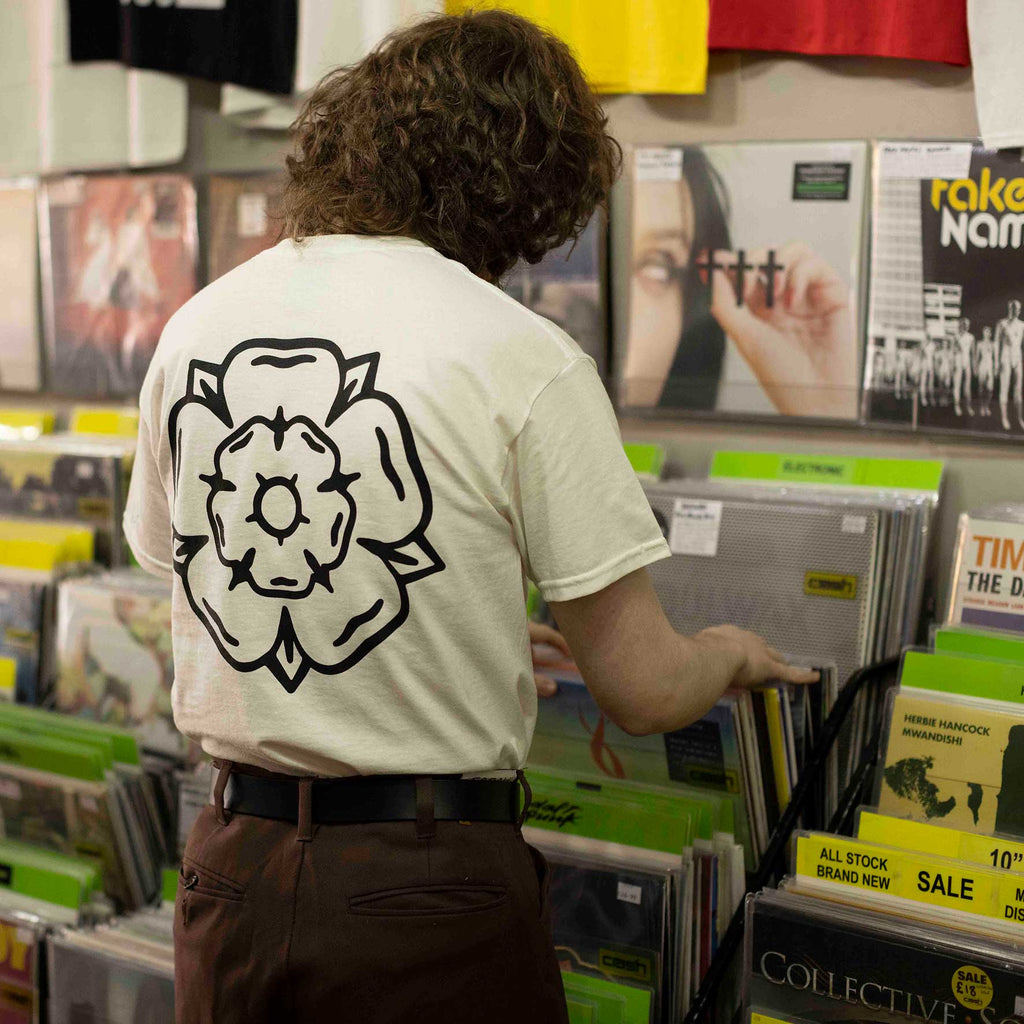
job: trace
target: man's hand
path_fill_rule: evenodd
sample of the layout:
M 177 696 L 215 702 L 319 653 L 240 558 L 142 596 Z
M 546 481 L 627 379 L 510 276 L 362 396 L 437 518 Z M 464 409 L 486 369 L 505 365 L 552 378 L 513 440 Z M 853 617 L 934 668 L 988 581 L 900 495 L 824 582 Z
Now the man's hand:
M 536 670 L 546 668 L 574 672 L 578 671 L 567 642 L 560 632 L 548 626 L 533 622 L 528 623 L 537 694 L 542 697 L 552 697 L 557 691 L 557 683 L 553 678 Z
M 817 682 L 821 676 L 818 672 L 789 665 L 784 655 L 769 646 L 758 635 L 730 625 L 722 625 L 703 630 L 693 638 L 696 643 L 708 648 L 732 648 L 742 660 L 739 668 L 733 677 L 732 686 L 753 687 L 767 682 L 776 681 L 798 684 L 809 684 Z

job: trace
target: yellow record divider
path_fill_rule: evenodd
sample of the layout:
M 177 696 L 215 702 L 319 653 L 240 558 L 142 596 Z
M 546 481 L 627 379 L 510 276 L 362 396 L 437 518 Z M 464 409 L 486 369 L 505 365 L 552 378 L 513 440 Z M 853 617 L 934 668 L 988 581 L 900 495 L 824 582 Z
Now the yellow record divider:
M 0 701 L 14 702 L 15 698 L 17 662 L 13 658 L 5 657 L 0 657 Z
M 55 423 L 54 411 L 24 408 L 0 407 L 0 437 L 6 438 L 10 437 L 15 438 L 33 439 L 43 434 L 53 433 Z
M 1024 843 L 1010 838 L 972 833 L 921 822 L 890 817 L 868 809 L 862 809 L 859 814 L 857 833 L 859 839 L 918 853 L 928 853 L 998 870 L 1024 873 Z
M 859 890 L 998 921 L 1016 928 L 1024 935 L 1024 876 L 929 853 L 903 850 L 881 844 L 820 833 L 802 833 L 797 836 L 796 873 L 798 878 L 842 888 Z
M 57 521 L 47 523 L 28 520 L 0 519 L 0 565 L 15 568 L 51 572 L 59 565 L 69 563 L 88 563 L 94 560 L 94 534 L 92 528 L 81 524 Z
M 138 435 L 139 415 L 138 409 L 130 407 L 91 407 L 81 406 L 75 408 L 72 413 L 69 426 L 71 432 L 77 434 L 106 435 L 128 437 L 134 437 Z

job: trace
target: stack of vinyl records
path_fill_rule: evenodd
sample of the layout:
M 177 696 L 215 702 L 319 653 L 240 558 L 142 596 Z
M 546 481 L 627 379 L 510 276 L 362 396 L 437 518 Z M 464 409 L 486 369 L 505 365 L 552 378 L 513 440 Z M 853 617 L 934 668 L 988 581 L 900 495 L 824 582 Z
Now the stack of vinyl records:
M 125 565 L 127 556 L 121 525 L 123 502 L 135 446 L 133 438 L 103 438 L 66 434 L 51 434 L 32 440 L 0 439 L 0 515 L 38 520 L 61 520 L 78 521 L 93 527 L 96 537 L 96 559 L 105 564 Z
M 49 698 L 53 678 L 54 593 L 57 581 L 68 573 L 78 572 L 91 563 L 94 547 L 94 531 L 90 526 L 55 520 L 46 522 L 0 518 L 0 699 L 39 705 Z
M 907 651 L 898 686 L 888 697 L 887 721 L 874 807 L 859 810 L 853 838 L 806 831 L 795 836 L 793 871 L 777 892 L 765 892 L 747 899 L 746 1007 L 749 1021 L 825 1021 L 842 1016 L 877 1021 L 991 1021 L 1020 1019 L 1024 979 L 1024 793 L 1021 749 L 1024 736 L 1024 642 L 1017 636 L 956 625 L 938 630 L 934 652 Z
M 77 1024 L 82 1021 L 109 1022 L 113 1024 L 133 1024 L 141 1019 L 153 1024 L 174 1024 L 173 902 L 157 908 L 149 908 L 89 930 L 63 929 L 47 939 L 49 979 L 48 1017 L 50 1024 Z
M 1024 505 L 1006 504 L 960 515 L 947 621 L 990 629 L 1024 632 Z
M 683 729 L 662 735 L 639 736 L 627 734 L 610 721 L 593 700 L 578 674 L 557 671 L 558 693 L 539 702 L 537 722 L 528 762 L 531 768 L 573 773 L 584 784 L 610 784 L 618 780 L 669 787 L 678 799 L 690 798 L 719 800 L 728 810 L 731 830 L 744 851 L 747 870 L 754 869 L 789 798 L 802 766 L 836 696 L 838 682 L 834 667 L 806 663 L 820 672 L 821 683 L 801 687 L 780 685 L 727 693 L 703 719 Z M 813 820 L 823 821 L 836 794 L 834 781 L 819 794 Z
M 43 1018 L 41 982 L 45 940 L 53 929 L 91 924 L 109 917 L 112 908 L 101 893 L 99 872 L 96 864 L 84 859 L 67 857 L 13 841 L 0 839 L 0 1019 L 11 1024 L 36 1024 Z
M 0 815 L 3 836 L 56 853 L 87 859 L 102 869 L 103 888 L 118 910 L 137 908 L 149 902 L 158 891 L 160 867 L 175 856 L 173 793 L 161 788 L 143 769 L 133 734 L 104 725 L 20 705 L 4 705 L 0 707 Z

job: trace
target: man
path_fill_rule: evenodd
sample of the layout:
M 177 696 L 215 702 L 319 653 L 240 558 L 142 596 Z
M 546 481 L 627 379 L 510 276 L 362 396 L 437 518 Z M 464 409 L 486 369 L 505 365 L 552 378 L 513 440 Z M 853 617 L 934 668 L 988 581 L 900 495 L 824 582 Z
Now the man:
M 953 374 L 954 372 L 953 387 L 955 412 L 958 417 L 962 417 L 961 397 L 965 398 L 969 417 L 974 415 L 972 403 L 972 380 L 974 361 L 975 336 L 970 332 L 970 318 L 962 318 L 959 325 L 959 330 L 955 342 Z
M 1021 349 L 1024 344 L 1024 321 L 1020 320 L 1021 302 L 1015 299 L 1008 302 L 1008 316 L 998 322 L 996 333 L 996 346 L 999 352 L 1000 376 L 1000 407 L 1003 430 L 1011 431 L 1009 416 L 1009 398 L 1012 390 L 1014 396 L 1018 420 L 1024 429 L 1024 384 L 1021 377 L 1024 372 L 1024 354 Z
M 982 336 L 978 343 L 976 353 L 976 370 L 982 402 L 981 409 L 981 416 L 990 416 L 992 411 L 991 404 L 994 391 L 995 371 L 995 345 L 991 326 L 986 325 L 983 329 Z
M 920 401 L 923 406 L 936 405 L 935 389 L 937 341 L 930 335 L 925 336 L 921 349 L 919 385 L 920 383 Z
M 621 447 L 616 422 L 592 360 L 564 333 L 492 285 L 522 257 L 532 262 L 579 233 L 613 181 L 620 153 L 567 47 L 522 19 L 501 12 L 431 19 L 392 37 L 358 64 L 325 77 L 300 114 L 285 203 L 290 238 L 214 282 L 171 318 L 142 391 L 139 448 L 124 526 L 141 564 L 174 579 L 175 721 L 216 759 L 218 783 L 185 848 L 174 921 L 178 1021 L 565 1022 L 566 1008 L 548 927 L 543 858 L 523 842 L 515 783 L 528 751 L 537 705 L 523 594 L 528 575 L 547 599 L 597 702 L 613 722 L 636 735 L 673 729 L 702 716 L 729 685 L 752 685 L 770 678 L 811 681 L 754 636 L 728 626 L 681 638 L 669 627 L 643 567 L 669 551 Z

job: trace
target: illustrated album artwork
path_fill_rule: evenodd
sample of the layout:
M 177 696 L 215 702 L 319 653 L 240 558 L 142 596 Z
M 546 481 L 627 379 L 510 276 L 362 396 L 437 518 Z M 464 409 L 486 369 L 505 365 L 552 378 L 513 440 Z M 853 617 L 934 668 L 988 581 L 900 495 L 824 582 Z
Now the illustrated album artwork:
M 873 422 L 973 433 L 1024 436 L 1024 286 L 1020 271 L 1024 226 L 1024 168 L 1020 150 L 990 150 L 968 143 L 879 142 L 875 146 L 872 268 L 863 414 Z
M 44 308 L 51 389 L 59 393 L 87 397 L 136 397 L 163 327 L 170 317 L 196 289 L 196 233 L 195 192 L 188 178 L 178 175 L 114 175 L 60 178 L 45 184 L 40 202 Z
M 633 155 L 631 229 L 628 254 L 628 302 L 625 315 L 616 314 L 615 339 L 619 405 L 630 410 L 715 412 L 764 416 L 779 415 L 851 420 L 858 416 L 860 353 L 858 325 L 867 146 L 856 142 L 738 143 L 637 149 Z

